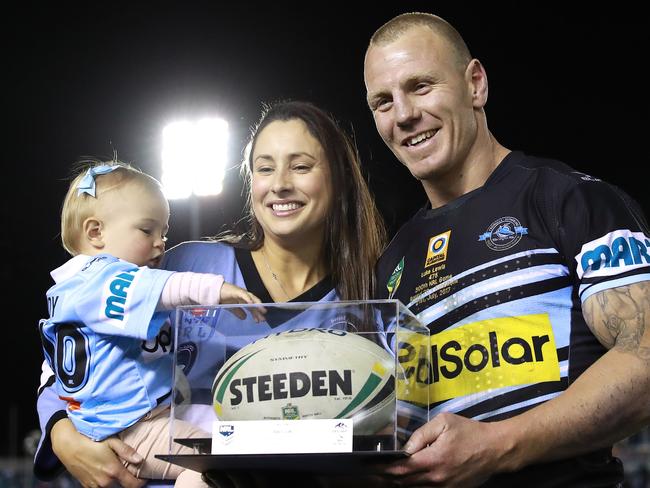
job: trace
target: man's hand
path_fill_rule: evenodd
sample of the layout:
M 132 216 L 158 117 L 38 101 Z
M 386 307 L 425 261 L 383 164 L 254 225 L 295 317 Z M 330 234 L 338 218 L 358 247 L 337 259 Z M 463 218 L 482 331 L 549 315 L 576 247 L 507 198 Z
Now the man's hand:
M 144 485 L 144 481 L 138 479 L 123 466 L 122 460 L 135 464 L 142 462 L 142 457 L 132 448 L 116 438 L 109 438 L 103 441 L 96 442 L 79 433 L 69 419 L 62 419 L 53 426 L 51 435 L 53 450 L 72 476 L 78 480 L 84 488 L 108 487 L 117 485 L 127 488 L 139 488 Z
M 405 446 L 405 450 L 411 454 L 410 458 L 393 463 L 386 468 L 384 472 L 393 477 L 397 483 L 403 486 L 429 486 L 470 487 L 479 485 L 484 482 L 494 473 L 499 457 L 506 454 L 499 449 L 505 447 L 496 442 L 498 429 L 495 424 L 479 422 L 449 413 L 441 413 L 426 424 L 415 431 Z

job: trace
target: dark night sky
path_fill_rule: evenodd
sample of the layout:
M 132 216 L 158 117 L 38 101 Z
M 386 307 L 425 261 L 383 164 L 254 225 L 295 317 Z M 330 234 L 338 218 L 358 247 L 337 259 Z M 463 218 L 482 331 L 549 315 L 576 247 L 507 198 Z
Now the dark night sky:
M 645 16 L 620 1 L 608 9 L 596 10 L 588 3 L 581 9 L 546 3 L 500 2 L 497 10 L 471 2 L 400 2 L 400 9 L 376 8 L 365 2 L 362 14 L 353 15 L 331 3 L 291 8 L 280 2 L 263 8 L 250 3 L 186 1 L 162 5 L 155 2 L 86 2 L 82 8 L 50 2 L 48 7 L 27 6 L 3 12 L 3 72 L 6 137 L 3 144 L 4 198 L 1 211 L 6 230 L 0 238 L 0 249 L 11 255 L 1 272 L 7 296 L 20 312 L 5 315 L 6 326 L 11 328 L 5 365 L 12 382 L 0 415 L 0 455 L 22 452 L 13 442 L 37 426 L 34 405 L 41 355 L 35 324 L 47 312 L 44 293 L 51 284 L 49 271 L 67 259 L 58 241 L 59 210 L 71 164 L 83 155 L 111 158 L 114 148 L 120 157 L 159 177 L 161 128 L 175 118 L 217 114 L 230 121 L 232 168 L 239 160 L 249 126 L 257 120 L 262 102 L 289 97 L 314 101 L 336 115 L 346 129 L 354 132 L 378 204 L 392 230 L 426 200 L 418 184 L 393 158 L 376 134 L 365 100 L 361 65 L 367 41 L 373 30 L 397 13 L 416 10 L 435 12 L 452 22 L 465 37 L 472 52 L 487 68 L 491 95 L 486 109 L 491 130 L 504 146 L 564 160 L 581 170 L 622 186 L 649 211 L 645 149 L 648 143 L 647 49 L 649 44 Z M 237 169 L 229 170 L 223 194 L 202 202 L 202 234 L 213 234 L 238 218 L 242 203 Z M 172 204 L 170 245 L 189 238 L 188 210 L 183 203 Z

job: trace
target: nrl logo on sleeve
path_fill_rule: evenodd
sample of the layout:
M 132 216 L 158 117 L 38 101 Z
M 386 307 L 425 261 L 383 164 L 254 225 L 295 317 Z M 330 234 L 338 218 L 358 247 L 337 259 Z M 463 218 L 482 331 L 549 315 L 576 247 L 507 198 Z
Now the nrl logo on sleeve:
M 528 228 L 522 226 L 518 219 L 509 216 L 505 216 L 495 221 L 488 227 L 487 231 L 479 236 L 478 241 L 486 243 L 487 247 L 495 251 L 503 251 L 512 248 L 521 240 L 522 236 L 528 234 Z
M 580 253 L 575 258 L 577 262 L 577 272 L 579 279 L 583 278 L 615 275 L 650 265 L 650 257 L 649 253 L 650 239 L 641 232 L 633 232 L 627 229 L 612 231 L 598 239 L 589 242 L 583 245 Z

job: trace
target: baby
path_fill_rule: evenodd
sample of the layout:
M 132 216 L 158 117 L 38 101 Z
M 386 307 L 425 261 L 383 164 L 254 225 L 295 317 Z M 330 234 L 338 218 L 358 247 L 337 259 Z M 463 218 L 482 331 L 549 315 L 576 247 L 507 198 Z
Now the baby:
M 225 282 L 220 275 L 186 272 L 174 272 L 156 269 L 164 253 L 170 211 L 159 182 L 152 177 L 124 163 L 110 162 L 87 166 L 72 182 L 63 203 L 61 219 L 61 235 L 64 248 L 74 257 L 51 273 L 56 284 L 47 291 L 50 318 L 41 320 L 40 328 L 45 356 L 56 376 L 58 395 L 67 402 L 67 414 L 79 432 L 97 441 L 116 435 L 139 452 L 145 459 L 140 465 L 130 467 L 139 478 L 176 479 L 176 486 L 206 486 L 199 473 L 156 459 L 154 454 L 169 454 L 169 403 L 171 394 L 172 360 L 170 353 L 143 360 L 142 342 L 155 338 L 172 310 L 179 305 L 233 303 L 260 303 L 259 298 L 241 288 Z M 174 420 L 174 437 L 203 437 L 207 435 L 191 424 Z M 173 442 L 173 454 L 189 454 L 193 450 Z

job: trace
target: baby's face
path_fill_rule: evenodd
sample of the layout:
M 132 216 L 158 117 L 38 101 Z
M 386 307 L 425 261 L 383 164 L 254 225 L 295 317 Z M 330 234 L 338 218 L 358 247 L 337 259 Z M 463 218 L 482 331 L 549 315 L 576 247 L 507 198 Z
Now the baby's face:
M 123 187 L 104 195 L 100 207 L 100 216 L 103 228 L 102 233 L 104 244 L 102 251 L 139 266 L 158 267 L 164 253 L 166 236 L 169 228 L 169 205 L 161 192 L 145 188 L 137 182 L 129 182 Z

